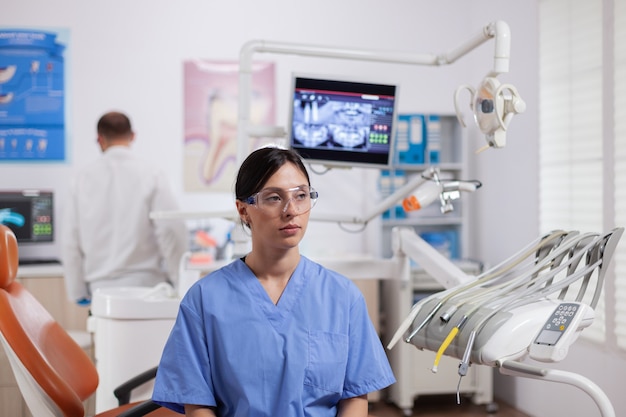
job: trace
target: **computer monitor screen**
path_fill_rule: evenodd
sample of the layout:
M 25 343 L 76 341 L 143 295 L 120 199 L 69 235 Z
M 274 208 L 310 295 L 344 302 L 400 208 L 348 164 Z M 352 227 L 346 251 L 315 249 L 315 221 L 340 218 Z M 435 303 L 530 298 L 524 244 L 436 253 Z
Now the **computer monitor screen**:
M 0 223 L 7 226 L 14 232 L 19 243 L 53 242 L 53 193 L 49 191 L 31 190 L 25 190 L 21 191 L 0 191 Z
M 397 100 L 397 86 L 344 80 L 315 78 L 295 75 L 292 80 L 290 118 L 288 129 L 290 147 L 297 151 L 306 161 L 331 166 L 369 167 L 384 168 L 391 165 L 393 148 L 392 143 Z

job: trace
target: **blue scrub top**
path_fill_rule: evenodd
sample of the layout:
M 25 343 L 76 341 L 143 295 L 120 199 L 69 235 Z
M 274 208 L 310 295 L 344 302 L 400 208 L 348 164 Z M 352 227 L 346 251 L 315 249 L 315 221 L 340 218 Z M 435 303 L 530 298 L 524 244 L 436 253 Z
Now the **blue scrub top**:
M 338 400 L 358 396 L 390 386 L 395 380 L 380 340 L 369 318 L 365 302 L 360 290 L 347 278 L 301 256 L 300 262 L 289 281 L 278 303 L 274 304 L 256 277 L 242 260 L 238 260 L 196 282 L 183 298 L 175 325 L 166 344 L 156 378 L 153 399 L 157 403 L 184 414 L 184 404 L 217 406 L 217 416 L 258 417 L 264 416 L 305 417 L 336 416 Z

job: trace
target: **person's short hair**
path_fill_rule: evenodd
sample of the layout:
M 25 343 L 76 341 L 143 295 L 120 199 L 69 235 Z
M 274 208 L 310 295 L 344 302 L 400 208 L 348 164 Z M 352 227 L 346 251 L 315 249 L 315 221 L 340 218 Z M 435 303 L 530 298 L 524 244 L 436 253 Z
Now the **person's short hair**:
M 273 174 L 286 163 L 293 163 L 305 176 L 309 186 L 310 184 L 309 175 L 305 167 L 299 154 L 291 149 L 285 149 L 273 146 L 268 146 L 253 151 L 242 163 L 236 178 L 235 189 L 235 193 L 236 199 L 243 201 L 252 195 L 261 190 L 266 183 Z
M 100 118 L 97 124 L 97 134 L 109 139 L 124 137 L 131 135 L 133 133 L 130 120 L 126 115 L 120 112 L 108 112 Z

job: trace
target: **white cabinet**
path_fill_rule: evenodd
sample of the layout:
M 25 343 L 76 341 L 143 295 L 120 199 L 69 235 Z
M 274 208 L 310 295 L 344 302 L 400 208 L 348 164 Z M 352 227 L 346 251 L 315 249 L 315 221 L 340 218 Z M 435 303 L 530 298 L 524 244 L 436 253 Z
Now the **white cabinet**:
M 441 394 L 452 394 L 449 399 L 455 402 L 454 395 L 458 387 L 462 399 L 469 396 L 474 403 L 493 405 L 493 368 L 472 365 L 467 375 L 460 380 L 458 371 L 459 359 L 444 356 L 439 364 L 437 373 L 431 372 L 436 352 L 423 351 L 401 341 L 387 353 L 397 381 L 387 392 L 389 400 L 405 411 L 406 415 L 411 415 L 415 398 L 420 395 Z M 391 257 L 391 231 L 395 226 L 412 227 L 426 241 L 459 263 L 463 270 L 474 275 L 480 273 L 481 265 L 477 262 L 463 261 L 468 245 L 467 226 L 469 217 L 467 207 L 463 202 L 464 195 L 453 201 L 454 211 L 443 215 L 437 202 L 417 211 L 407 213 L 397 206 L 383 216 L 382 227 L 383 257 Z M 454 115 L 441 115 L 434 118 L 438 125 L 434 136 L 436 156 L 431 164 L 428 143 L 422 144 L 424 151 L 423 163 L 403 163 L 416 155 L 400 155 L 394 170 L 381 174 L 381 192 L 392 191 L 405 182 L 407 177 L 418 175 L 431 165 L 439 168 L 442 179 L 470 180 L 467 176 L 465 134 Z M 389 341 L 403 320 L 407 317 L 412 306 L 420 297 L 444 289 L 414 263 L 409 282 L 394 279 L 382 281 L 381 290 L 382 310 L 384 314 L 385 344 Z M 427 142 L 431 133 L 425 132 L 423 138 Z M 400 139 L 397 145 L 409 147 Z M 427 114 L 423 119 L 427 124 L 429 119 Z

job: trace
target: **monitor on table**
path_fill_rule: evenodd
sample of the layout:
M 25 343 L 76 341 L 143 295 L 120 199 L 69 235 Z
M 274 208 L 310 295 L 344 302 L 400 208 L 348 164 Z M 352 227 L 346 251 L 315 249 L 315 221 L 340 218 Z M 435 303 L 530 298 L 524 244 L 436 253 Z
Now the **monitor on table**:
M 49 243 L 54 241 L 54 234 L 53 219 L 54 215 L 53 204 L 53 192 L 49 191 L 35 190 L 18 190 L 14 191 L 0 191 L 0 223 L 8 227 L 15 233 L 18 244 L 29 243 Z

